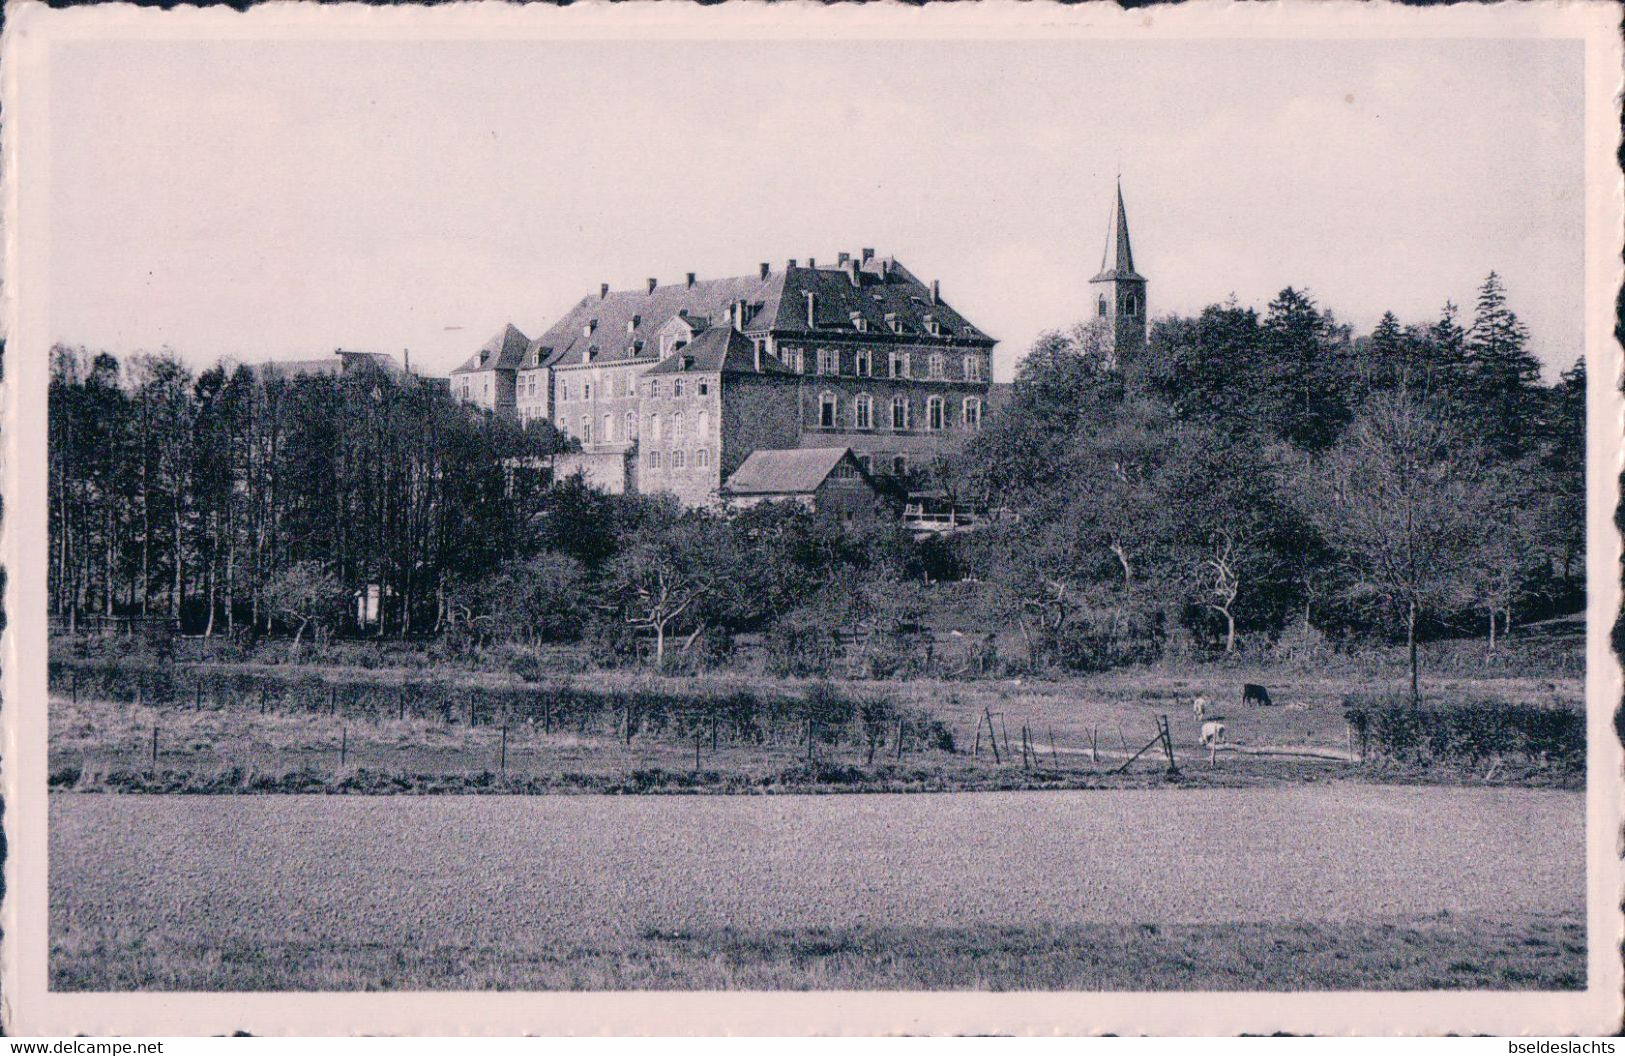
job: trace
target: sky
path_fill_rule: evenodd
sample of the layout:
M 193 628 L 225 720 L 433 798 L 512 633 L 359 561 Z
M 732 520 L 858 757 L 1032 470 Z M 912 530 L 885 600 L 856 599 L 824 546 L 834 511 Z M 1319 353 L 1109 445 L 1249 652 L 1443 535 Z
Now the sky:
M 1085 318 L 1119 171 L 1139 270 L 1148 277 L 1152 314 L 1191 313 L 1231 295 L 1262 310 L 1283 286 L 1298 286 L 1362 331 L 1390 309 L 1406 321 L 1431 322 L 1448 298 L 1468 311 L 1487 272 L 1499 270 L 1550 379 L 1579 355 L 1583 330 L 1583 54 L 1575 41 L 1315 41 L 445 41 L 433 42 L 72 42 L 53 54 L 50 85 L 50 328 L 57 341 L 120 352 L 169 346 L 193 363 L 325 356 L 337 347 L 402 353 L 422 372 L 445 373 L 509 321 L 533 337 L 603 281 L 615 288 L 722 275 L 873 246 L 925 280 L 940 279 L 945 299 L 999 341 L 994 375 L 1005 380 L 1036 335 Z

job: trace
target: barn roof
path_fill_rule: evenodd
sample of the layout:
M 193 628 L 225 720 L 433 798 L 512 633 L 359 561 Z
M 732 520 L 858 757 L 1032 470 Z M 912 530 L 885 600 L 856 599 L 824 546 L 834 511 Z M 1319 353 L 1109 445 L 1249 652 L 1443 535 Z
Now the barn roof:
M 852 455 L 848 447 L 775 450 L 759 449 L 751 453 L 729 478 L 722 490 L 737 495 L 810 494 L 816 491 L 843 460 L 850 460 L 853 467 L 862 475 L 862 467 Z

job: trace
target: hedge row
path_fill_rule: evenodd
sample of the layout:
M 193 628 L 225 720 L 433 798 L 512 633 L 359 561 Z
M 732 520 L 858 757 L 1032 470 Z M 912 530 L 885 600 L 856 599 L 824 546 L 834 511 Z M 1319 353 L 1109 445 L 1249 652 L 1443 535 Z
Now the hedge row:
M 1358 739 L 1364 759 L 1383 758 L 1403 762 L 1438 762 L 1477 763 L 1493 757 L 1520 756 L 1532 763 L 1569 768 L 1583 765 L 1586 743 L 1584 713 L 1557 707 L 1491 702 L 1416 705 L 1403 698 L 1377 698 L 1345 697 L 1345 716 Z
M 900 723 L 907 750 L 954 750 L 954 738 L 947 725 L 915 709 L 902 707 L 885 697 L 854 696 L 823 682 L 798 695 L 742 688 L 719 692 L 685 692 L 660 688 L 618 689 L 542 683 L 500 688 L 473 686 L 443 679 L 415 678 L 396 684 L 350 679 L 329 679 L 313 674 L 190 670 L 162 664 L 136 664 L 114 660 L 53 660 L 50 665 L 51 689 L 58 696 L 75 695 L 162 707 L 259 710 L 269 713 L 327 713 L 374 720 L 414 718 L 473 725 L 529 723 L 549 731 L 599 732 L 636 735 L 703 736 L 757 744 L 789 726 L 804 736 L 807 722 L 822 743 L 894 744 Z

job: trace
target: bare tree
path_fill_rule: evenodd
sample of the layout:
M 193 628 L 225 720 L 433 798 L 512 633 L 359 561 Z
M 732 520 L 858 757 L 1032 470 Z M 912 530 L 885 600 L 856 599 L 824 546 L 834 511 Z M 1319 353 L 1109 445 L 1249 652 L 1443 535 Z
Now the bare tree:
M 1378 599 L 1390 605 L 1405 623 L 1412 700 L 1419 700 L 1418 625 L 1425 613 L 1457 603 L 1464 597 L 1466 563 L 1477 535 L 1473 513 L 1481 478 L 1481 460 L 1476 450 L 1448 424 L 1438 410 L 1402 390 L 1373 397 L 1338 444 L 1319 461 L 1318 494 L 1308 496 L 1305 510 L 1349 563 L 1354 599 Z

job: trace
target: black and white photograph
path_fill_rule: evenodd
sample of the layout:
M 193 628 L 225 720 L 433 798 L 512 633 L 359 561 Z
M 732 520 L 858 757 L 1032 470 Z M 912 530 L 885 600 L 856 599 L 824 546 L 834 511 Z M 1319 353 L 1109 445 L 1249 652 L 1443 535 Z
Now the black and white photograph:
M 1607 644 L 1619 602 L 1619 169 L 1617 12 L 1605 3 L 1435 10 L 1182 4 L 1147 16 L 1104 5 L 723 5 L 175 10 L 7 5 L 5 425 L 6 997 L 25 1033 L 428 1033 L 455 1007 L 458 1033 L 1085 1033 L 1612 1033 L 1620 1017 L 1618 665 Z

